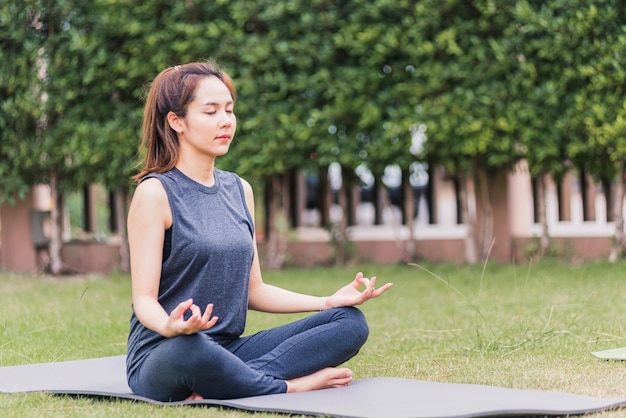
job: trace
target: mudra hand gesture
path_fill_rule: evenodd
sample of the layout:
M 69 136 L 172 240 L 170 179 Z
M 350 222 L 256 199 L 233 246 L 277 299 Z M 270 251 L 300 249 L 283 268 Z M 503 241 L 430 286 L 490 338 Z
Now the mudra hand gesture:
M 166 328 L 169 329 L 172 336 L 179 335 L 190 335 L 211 328 L 218 320 L 218 316 L 212 316 L 213 304 L 209 304 L 203 314 L 197 304 L 194 304 L 192 299 L 185 300 L 187 301 L 182 302 L 173 310 L 169 316 L 167 326 Z M 186 320 L 184 315 L 188 310 L 192 313 Z
M 328 309 L 333 307 L 348 306 L 353 306 L 360 305 L 369 300 L 377 297 L 381 295 L 391 287 L 394 283 L 388 283 L 377 289 L 375 287 L 377 277 L 365 278 L 361 272 L 359 272 L 351 283 L 339 289 L 332 295 L 326 298 L 323 303 L 322 309 Z M 358 290 L 363 286 L 364 286 L 364 290 Z

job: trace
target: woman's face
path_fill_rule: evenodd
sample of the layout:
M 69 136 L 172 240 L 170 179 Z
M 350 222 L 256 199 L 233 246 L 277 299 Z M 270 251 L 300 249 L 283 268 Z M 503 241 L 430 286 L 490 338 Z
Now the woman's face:
M 180 123 L 173 127 L 178 133 L 180 147 L 189 147 L 199 153 L 215 157 L 226 154 L 233 139 L 236 128 L 236 118 L 234 112 L 234 103 L 230 91 L 222 81 L 215 77 L 207 77 L 199 82 L 195 97 L 188 105 L 186 117 L 179 119 Z

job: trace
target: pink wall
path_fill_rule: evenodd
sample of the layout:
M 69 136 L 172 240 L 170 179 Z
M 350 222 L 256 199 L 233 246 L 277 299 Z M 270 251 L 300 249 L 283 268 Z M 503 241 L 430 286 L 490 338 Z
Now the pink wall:
M 0 205 L 0 245 L 2 249 L 0 253 L 0 268 L 7 270 L 18 272 L 36 272 L 38 268 L 37 261 L 37 255 L 31 237 L 31 224 L 30 220 L 32 204 L 32 194 L 29 193 L 26 198 L 15 205 L 4 204 Z
M 488 260 L 499 262 L 525 262 L 536 247 L 535 226 L 532 216 L 532 191 L 527 168 L 521 164 L 513 173 L 506 170 L 489 174 L 489 200 L 493 215 L 493 246 Z M 38 255 L 33 244 L 31 229 L 31 215 L 33 206 L 44 210 L 38 202 L 45 202 L 34 191 L 15 206 L 6 204 L 0 205 L 0 269 L 30 273 L 40 271 Z M 574 224 L 568 215 L 567 222 L 560 222 L 554 227 L 565 228 L 568 234 L 554 235 L 551 241 L 559 256 L 569 260 L 594 260 L 608 257 L 613 235 L 603 220 L 582 223 L 586 233 L 578 235 L 572 231 Z M 62 254 L 67 270 L 78 273 L 107 272 L 120 268 L 119 244 L 78 241 L 64 243 Z M 438 225 L 422 225 L 426 229 L 431 228 L 430 234 L 423 235 L 424 229 L 420 230 L 420 237 L 416 242 L 416 251 L 419 259 L 435 262 L 447 261 L 461 263 L 465 260 L 464 239 L 453 219 Z M 395 234 L 381 234 L 361 236 L 350 243 L 353 251 L 352 260 L 359 263 L 397 263 L 402 261 L 402 243 Z M 313 238 L 289 240 L 287 251 L 287 265 L 302 267 L 332 264 L 334 250 L 320 227 Z M 442 213 L 454 207 L 454 196 L 441 199 L 441 192 L 435 206 L 439 205 Z M 267 245 L 261 240 L 259 247 L 262 265 Z M 482 203 L 477 199 L 477 214 L 483 213 Z M 484 219 L 478 216 L 478 233 L 483 225 Z M 458 232 L 446 235 L 439 232 L 447 229 Z M 394 226 L 398 230 L 404 226 Z M 448 215 L 440 217 L 448 219 Z

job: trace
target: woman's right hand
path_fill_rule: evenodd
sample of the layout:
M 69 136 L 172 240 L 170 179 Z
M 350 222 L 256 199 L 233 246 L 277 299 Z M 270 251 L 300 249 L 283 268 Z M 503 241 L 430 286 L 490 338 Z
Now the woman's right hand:
M 173 336 L 180 335 L 190 335 L 200 331 L 209 329 L 215 325 L 218 320 L 218 316 L 212 316 L 213 304 L 208 304 L 204 313 L 202 313 L 199 307 L 193 303 L 192 298 L 178 304 L 169 316 L 166 327 L 169 331 L 168 334 Z M 189 309 L 191 312 L 191 316 L 185 320 L 184 315 Z

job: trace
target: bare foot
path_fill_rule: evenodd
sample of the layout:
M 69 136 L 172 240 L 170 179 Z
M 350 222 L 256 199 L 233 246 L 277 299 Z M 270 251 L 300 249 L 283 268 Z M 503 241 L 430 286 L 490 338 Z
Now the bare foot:
M 194 392 L 191 395 L 185 399 L 185 401 L 189 401 L 200 400 L 204 399 L 202 396 Z
M 288 393 L 295 392 L 311 391 L 321 389 L 348 386 L 352 380 L 352 373 L 350 369 L 344 368 L 334 368 L 330 367 L 302 377 L 286 380 Z

